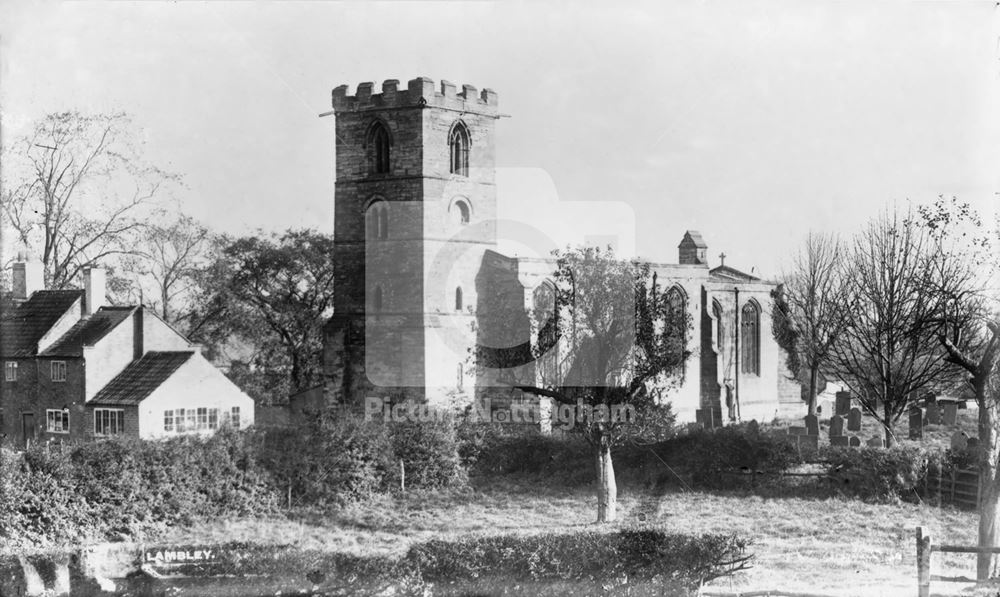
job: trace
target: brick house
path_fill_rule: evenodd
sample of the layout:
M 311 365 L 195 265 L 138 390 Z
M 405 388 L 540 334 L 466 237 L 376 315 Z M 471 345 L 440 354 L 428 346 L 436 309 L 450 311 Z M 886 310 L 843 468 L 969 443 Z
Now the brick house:
M 4 370 L 0 385 L 0 432 L 9 445 L 21 447 L 37 441 L 81 440 L 121 434 L 143 438 L 160 438 L 182 433 L 210 433 L 224 424 L 242 428 L 254 422 L 254 402 L 201 355 L 201 350 L 145 306 L 104 306 L 105 287 L 103 269 L 85 270 L 85 290 L 42 290 L 41 264 L 22 261 L 14 264 L 13 308 L 2 314 L 0 333 L 0 358 Z

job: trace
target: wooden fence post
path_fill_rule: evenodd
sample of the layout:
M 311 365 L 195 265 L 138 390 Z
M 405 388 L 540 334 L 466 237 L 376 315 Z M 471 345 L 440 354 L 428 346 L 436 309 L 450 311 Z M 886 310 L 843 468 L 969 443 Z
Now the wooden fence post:
M 923 527 L 919 526 L 916 529 L 916 551 L 918 586 L 918 597 L 930 597 L 930 567 L 931 545 L 931 539 L 930 535 L 924 536 Z

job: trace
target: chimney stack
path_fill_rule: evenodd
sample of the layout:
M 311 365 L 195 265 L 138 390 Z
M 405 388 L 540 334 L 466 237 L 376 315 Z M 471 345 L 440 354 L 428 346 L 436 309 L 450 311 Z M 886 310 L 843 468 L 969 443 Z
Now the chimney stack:
M 91 315 L 104 305 L 106 300 L 106 273 L 104 269 L 95 267 L 84 268 L 83 274 L 85 295 L 84 300 L 84 315 Z
M 12 283 L 13 299 L 20 301 L 27 300 L 36 291 L 44 289 L 44 272 L 42 263 L 28 253 L 20 252 L 17 259 L 12 268 L 13 278 Z

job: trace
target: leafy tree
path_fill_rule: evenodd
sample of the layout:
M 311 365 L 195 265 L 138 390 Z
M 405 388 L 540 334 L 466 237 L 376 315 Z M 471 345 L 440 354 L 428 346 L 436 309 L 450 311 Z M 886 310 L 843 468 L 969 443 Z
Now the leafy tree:
M 280 372 L 287 381 L 287 390 L 292 392 L 308 388 L 321 378 L 322 325 L 332 312 L 334 275 L 332 238 L 312 230 L 290 230 L 280 234 L 224 240 L 218 258 L 198 274 L 202 289 L 196 301 L 198 306 L 184 321 L 191 338 L 217 346 L 234 338 L 249 347 L 252 353 L 247 369 L 239 369 L 245 382 L 247 372 L 259 371 L 264 379 L 252 382 L 273 388 L 274 372 Z
M 855 236 L 847 258 L 844 297 L 850 309 L 846 322 L 833 347 L 832 365 L 839 379 L 858 397 L 864 409 L 882 422 L 887 446 L 893 443 L 892 426 L 924 392 L 938 389 L 948 382 L 951 369 L 937 343 L 948 301 L 939 294 L 925 291 L 935 282 L 936 272 L 932 266 L 934 246 L 929 234 L 909 217 L 902 218 L 895 212 L 883 214 L 871 221 L 863 231 Z
M 850 298 L 844 291 L 845 284 L 842 269 L 845 252 L 837 237 L 810 232 L 805 245 L 794 258 L 789 272 L 785 274 L 775 304 L 775 332 L 792 336 L 780 344 L 795 355 L 793 363 L 801 366 L 807 376 L 807 398 L 809 414 L 816 415 L 816 399 L 822 379 L 822 371 L 831 360 L 834 345 L 847 324 L 851 311 Z M 792 369 L 798 377 L 799 369 Z
M 5 177 L 0 200 L 4 226 L 9 228 L 19 245 L 32 251 L 43 263 L 48 288 L 62 288 L 72 284 L 83 268 L 93 265 L 105 265 L 123 255 L 131 254 L 145 222 L 155 213 L 179 178 L 145 162 L 136 133 L 128 116 L 122 113 L 87 115 L 76 112 L 63 112 L 49 115 L 35 125 L 31 133 L 13 143 L 4 157 Z
M 617 490 L 611 452 L 613 447 L 673 420 L 667 409 L 660 406 L 660 396 L 656 389 L 683 378 L 689 320 L 684 303 L 679 304 L 676 293 L 662 291 L 648 265 L 616 259 L 611 249 L 582 248 L 557 253 L 552 302 L 547 307 L 536 307 L 533 316 L 531 352 L 536 364 L 550 357 L 558 362 L 538 378 L 513 380 L 510 385 L 524 392 L 553 400 L 553 408 L 575 410 L 574 429 L 582 432 L 593 448 L 598 484 L 598 522 L 616 519 Z M 478 354 L 479 364 L 503 365 L 506 358 L 518 363 L 523 356 L 516 350 L 508 357 Z M 630 418 L 612 416 L 613 408 L 629 409 Z

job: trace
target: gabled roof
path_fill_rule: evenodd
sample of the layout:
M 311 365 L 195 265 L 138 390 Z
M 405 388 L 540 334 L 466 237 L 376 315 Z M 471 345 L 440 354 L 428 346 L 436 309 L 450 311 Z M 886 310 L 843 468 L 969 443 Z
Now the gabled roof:
M 34 356 L 39 342 L 44 336 L 73 305 L 77 300 L 82 299 L 84 292 L 80 290 L 42 290 L 34 292 L 28 300 L 4 314 L 0 327 L 0 356 L 9 357 L 25 357 Z
M 136 307 L 110 307 L 106 306 L 100 308 L 98 312 L 89 317 L 82 319 L 52 345 L 42 352 L 40 356 L 61 356 L 74 357 L 83 356 L 83 346 L 92 346 L 133 313 Z
M 134 361 L 100 390 L 88 404 L 99 405 L 136 405 L 151 394 L 177 370 L 189 360 L 195 351 L 172 351 L 168 352 L 148 352 L 139 359 Z
M 717 267 L 710 270 L 710 275 L 714 278 L 720 279 L 726 281 L 757 282 L 761 279 L 731 267 L 723 265 Z
M 699 231 L 687 230 L 678 247 L 685 247 L 692 246 L 698 248 L 708 248 Z

